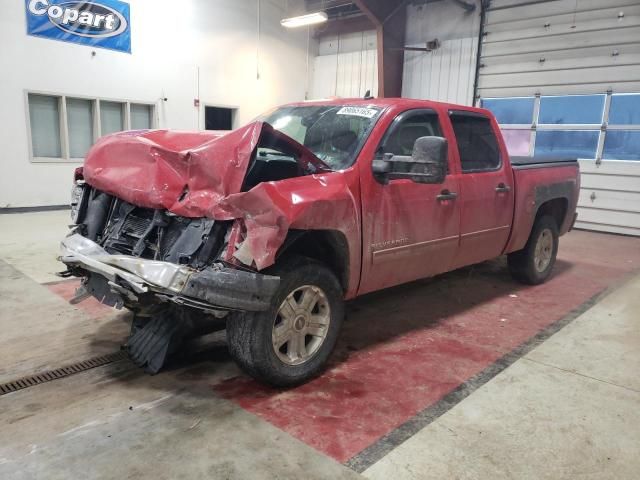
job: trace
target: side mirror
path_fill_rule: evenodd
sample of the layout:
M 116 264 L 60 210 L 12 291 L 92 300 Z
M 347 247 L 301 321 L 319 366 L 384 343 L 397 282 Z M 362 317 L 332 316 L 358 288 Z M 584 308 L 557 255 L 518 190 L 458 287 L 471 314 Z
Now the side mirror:
M 381 159 L 374 160 L 372 167 L 374 175 L 385 182 L 391 179 L 407 178 L 417 183 L 434 184 L 443 183 L 447 170 L 447 140 L 441 137 L 425 136 L 417 139 L 414 144 L 412 156 L 404 156 L 387 154 Z

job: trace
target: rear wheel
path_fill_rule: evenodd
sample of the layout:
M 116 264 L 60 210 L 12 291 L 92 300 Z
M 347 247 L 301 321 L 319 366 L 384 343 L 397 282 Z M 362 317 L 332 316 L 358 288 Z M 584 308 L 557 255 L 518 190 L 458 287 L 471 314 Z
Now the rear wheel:
M 264 312 L 233 313 L 227 321 L 227 340 L 230 352 L 240 367 L 256 379 L 275 386 L 292 386 L 305 382 L 320 372 L 334 348 L 344 315 L 343 295 L 339 282 L 333 273 L 323 265 L 311 259 L 296 256 L 286 259 L 268 273 L 280 276 L 281 282 L 270 309 Z
M 508 254 L 508 263 L 511 274 L 517 280 L 523 283 L 530 284 L 539 284 L 544 282 L 550 275 L 555 263 L 558 247 L 558 228 L 554 218 L 546 215 L 538 218 L 534 225 L 530 236 L 525 246 L 522 250 Z

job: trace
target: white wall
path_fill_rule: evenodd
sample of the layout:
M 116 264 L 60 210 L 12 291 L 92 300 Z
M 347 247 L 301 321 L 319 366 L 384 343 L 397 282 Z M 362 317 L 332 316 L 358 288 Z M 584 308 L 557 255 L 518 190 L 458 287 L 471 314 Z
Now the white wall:
M 4 1 L 0 25 L 0 208 L 68 204 L 72 172 L 78 163 L 32 163 L 29 158 L 25 90 L 156 103 L 159 127 L 192 130 L 203 127 L 203 112 L 192 104 L 197 97 L 198 69 L 201 103 L 237 106 L 236 127 L 275 105 L 304 99 L 307 88 L 307 30 L 286 30 L 278 24 L 284 13 L 284 0 L 261 0 L 261 38 L 257 55 L 257 0 L 131 0 L 132 55 L 40 38 L 27 36 L 24 1 Z M 256 79 L 257 62 L 261 79 Z
M 317 46 L 318 55 L 313 58 L 309 98 L 315 99 L 331 97 L 363 97 L 368 89 L 376 97 L 378 89 L 377 66 L 376 35 L 375 31 L 366 31 L 338 36 L 328 36 L 320 39 Z
M 426 42 L 437 38 L 442 44 L 439 49 L 429 52 L 405 51 L 402 97 L 441 101 L 467 105 L 473 105 L 473 89 L 477 52 L 477 44 L 480 21 L 480 6 L 478 1 L 475 12 L 467 12 L 454 2 L 443 1 L 424 5 L 408 5 L 407 17 L 406 46 L 425 47 Z

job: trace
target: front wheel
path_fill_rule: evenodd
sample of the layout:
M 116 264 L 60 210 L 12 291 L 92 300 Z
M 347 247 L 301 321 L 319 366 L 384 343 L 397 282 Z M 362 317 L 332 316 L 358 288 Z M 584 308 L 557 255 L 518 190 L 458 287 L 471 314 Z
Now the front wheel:
M 555 262 L 558 249 L 558 228 L 554 218 L 550 216 L 546 215 L 537 219 L 533 227 L 532 231 L 525 247 L 521 250 L 508 255 L 508 263 L 511 274 L 514 278 L 520 282 L 533 285 L 543 283 L 550 275 Z
M 263 312 L 233 313 L 227 321 L 227 340 L 230 353 L 243 370 L 258 380 L 276 386 L 293 386 L 304 382 L 317 375 L 322 369 L 335 345 L 344 315 L 343 292 L 335 275 L 323 265 L 309 258 L 295 256 L 284 260 L 268 273 L 281 276 L 280 286 L 275 295 L 270 309 Z

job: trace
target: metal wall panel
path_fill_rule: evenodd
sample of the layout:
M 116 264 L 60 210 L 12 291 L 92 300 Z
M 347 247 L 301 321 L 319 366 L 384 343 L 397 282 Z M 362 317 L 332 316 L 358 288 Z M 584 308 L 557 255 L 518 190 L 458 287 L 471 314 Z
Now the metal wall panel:
M 581 190 L 578 204 L 582 208 L 590 208 L 605 209 L 615 211 L 624 211 L 637 214 L 640 213 L 640 193 L 625 192 L 609 191 L 610 190 L 588 192 L 590 190 L 586 188 Z
M 640 3 L 633 0 L 610 0 L 606 2 L 591 0 L 559 0 L 542 2 L 504 1 L 491 1 L 491 7 L 487 10 L 479 80 L 479 95 L 486 97 L 520 95 L 585 93 L 604 92 L 610 89 L 616 92 L 638 92 L 640 78 Z M 499 93 L 504 87 L 505 93 Z
M 377 95 L 378 84 L 377 71 L 377 55 L 375 30 L 340 36 L 334 36 L 321 38 L 318 47 L 319 54 L 313 60 L 309 98 L 314 99 L 333 97 L 363 97 L 367 90 L 370 90 L 372 95 Z
M 635 0 L 577 0 L 549 0 L 545 1 L 527 0 L 516 0 L 512 1 L 492 0 L 487 23 L 495 23 L 521 21 L 525 21 L 528 19 L 539 19 L 552 18 L 563 15 L 576 15 L 576 20 L 584 12 L 600 11 L 600 10 L 638 5 Z M 514 28 L 521 28 L 518 24 Z
M 482 89 L 514 88 L 519 87 L 535 89 L 537 93 L 543 93 L 540 81 L 544 80 L 544 85 L 559 87 L 576 84 L 576 69 L 568 65 L 563 69 L 552 70 L 544 72 L 544 78 L 541 78 L 540 72 L 522 72 L 485 75 L 482 80 Z M 595 83 L 616 85 L 615 92 L 628 91 L 623 84 L 630 83 L 637 83 L 640 79 L 640 65 L 611 65 L 613 66 L 581 68 L 585 76 L 578 85 L 583 85 Z M 558 93 L 567 93 L 557 88 Z
M 530 53 L 539 53 L 544 56 L 548 52 L 572 50 L 605 45 L 611 45 L 612 49 L 610 53 L 618 46 L 637 43 L 640 39 L 640 27 L 634 26 L 615 28 L 615 44 L 611 43 L 611 29 L 594 31 L 568 31 L 563 33 L 529 38 L 494 41 L 490 40 L 491 32 L 487 32 L 483 46 L 483 58 L 490 62 L 491 57 L 510 55 L 518 55 Z
M 477 51 L 477 42 L 479 26 L 479 7 L 473 12 L 466 12 L 454 2 L 437 2 L 425 5 L 409 5 L 407 13 L 407 24 L 406 45 L 416 47 L 425 47 L 426 42 L 436 39 L 440 40 L 440 47 L 432 52 L 405 51 L 402 97 L 425 99 L 469 105 L 473 104 L 473 89 Z
M 577 10 L 562 14 L 550 14 L 545 10 L 540 18 L 539 16 L 520 18 L 519 16 L 513 16 L 513 12 L 507 9 L 503 12 L 511 14 L 509 19 L 500 21 L 496 18 L 498 14 L 497 10 L 492 10 L 490 27 L 492 32 L 496 33 L 502 31 L 516 31 L 521 29 L 534 28 L 545 28 L 544 25 L 548 23 L 550 28 L 555 28 L 555 25 L 576 23 L 576 25 L 594 20 L 598 20 L 604 18 L 616 18 L 622 5 L 626 16 L 635 16 L 640 15 L 640 4 L 628 0 L 624 2 L 601 2 L 601 8 L 594 9 L 583 11 Z M 625 4 L 615 6 L 615 3 Z
M 483 67 L 483 75 L 522 73 L 543 72 L 545 73 L 560 70 L 566 70 L 566 63 L 565 59 L 546 58 L 544 63 L 540 66 L 539 56 L 530 56 L 528 57 L 523 55 L 509 62 L 500 63 L 494 62 Z M 590 68 L 631 65 L 640 65 L 640 44 L 635 46 L 636 52 L 626 48 L 624 55 L 624 62 L 620 61 L 619 57 L 610 55 L 611 51 L 609 47 L 604 47 L 606 50 L 594 55 L 594 49 L 590 50 L 591 55 L 571 60 L 573 68 Z
M 405 54 L 403 81 L 403 97 L 434 100 L 469 105 L 473 104 L 473 86 L 475 70 L 477 40 L 472 38 L 461 38 L 442 42 L 438 50 L 429 53 L 408 51 Z
M 640 92 L 640 2 L 636 0 L 555 0 L 543 1 L 521 0 L 492 0 L 486 15 L 478 88 L 478 95 L 485 98 L 543 95 Z M 576 227 L 636 235 L 640 235 L 640 161 L 581 160 L 582 182 L 578 209 L 579 215 Z
M 605 82 L 603 83 L 595 83 L 548 85 L 540 84 L 536 91 L 543 95 L 582 94 L 587 94 L 602 93 L 611 88 L 611 82 Z M 533 89 L 530 85 L 525 86 L 511 86 L 495 88 L 485 88 L 479 91 L 483 97 L 490 98 L 512 96 L 530 96 Z M 617 92 L 640 92 L 640 79 L 637 81 L 630 81 L 619 84 Z

